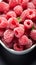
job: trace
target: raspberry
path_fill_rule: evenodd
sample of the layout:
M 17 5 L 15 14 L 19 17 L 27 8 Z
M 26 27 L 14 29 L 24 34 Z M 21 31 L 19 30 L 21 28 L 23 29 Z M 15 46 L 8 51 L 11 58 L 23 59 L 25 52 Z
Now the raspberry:
M 4 2 L 9 3 L 9 0 L 3 0 Z
M 16 42 L 15 44 L 14 42 L 13 49 L 17 51 L 22 51 L 23 49 L 23 47 L 18 46 Z
M 32 1 L 35 6 L 36 9 L 36 0 L 32 0 Z
M 0 37 L 2 37 L 4 33 L 4 30 L 2 29 L 0 29 Z
M 6 15 L 7 20 L 8 19 L 12 17 L 16 17 L 16 13 L 13 11 L 9 11 Z
M 24 25 L 23 24 L 19 24 L 19 27 L 22 27 L 24 30 Z
M 31 2 L 30 1 L 27 5 L 27 8 L 34 9 L 35 9 L 35 7 L 33 3 Z
M 17 18 L 13 17 L 8 20 L 9 26 L 9 28 L 13 29 L 19 25 Z
M 32 30 L 30 34 L 30 37 L 34 40 L 36 41 L 36 30 Z
M 35 13 L 36 15 L 35 9 L 27 9 L 27 16 L 25 16 L 29 19 L 34 19 L 35 17 Z
M 12 48 L 13 44 L 12 46 L 13 43 L 7 43 L 4 38 L 2 38 L 2 42 L 9 48 Z
M 27 45 L 26 44 L 26 48 L 30 48 L 31 47 L 33 43 L 32 40 L 29 39 L 29 41 Z
M 27 14 L 27 10 L 24 10 L 21 15 L 20 17 L 22 20 L 23 23 L 26 18 Z
M 20 38 L 24 33 L 24 28 L 22 27 L 18 27 L 14 29 L 14 33 L 17 38 Z
M 11 30 L 9 29 L 5 31 L 4 34 L 4 38 L 5 42 L 9 44 L 13 39 L 14 35 L 14 32 Z
M 18 0 L 19 4 L 24 8 L 22 9 L 26 9 L 27 7 L 27 3 L 30 1 L 28 0 Z
M 4 13 L 8 13 L 7 12 L 9 9 L 9 5 L 8 4 L 4 2 L 0 2 L 0 12 Z
M 0 28 L 6 28 L 8 24 L 7 19 L 3 17 L 0 17 Z
M 28 37 L 25 35 L 23 35 L 23 36 L 19 38 L 19 44 L 22 45 L 27 45 L 28 43 Z
M 14 10 L 18 17 L 19 16 L 20 16 L 23 10 L 22 6 L 18 5 L 15 7 L 14 6 Z
M 10 0 L 9 3 L 10 8 L 14 8 L 17 4 L 18 6 L 18 0 Z
M 28 19 L 24 21 L 24 25 L 25 29 L 31 29 L 33 26 L 33 24 L 32 20 L 28 20 Z

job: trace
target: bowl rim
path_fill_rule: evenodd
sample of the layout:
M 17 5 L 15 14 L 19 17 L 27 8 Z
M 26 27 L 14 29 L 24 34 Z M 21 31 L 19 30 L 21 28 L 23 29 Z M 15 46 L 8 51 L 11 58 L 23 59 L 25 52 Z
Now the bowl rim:
M 6 46 L 0 39 L 0 43 L 8 52 L 18 55 L 20 55 L 28 53 L 34 49 L 36 45 L 36 44 L 33 45 L 29 48 L 23 51 L 16 51 L 7 47 Z

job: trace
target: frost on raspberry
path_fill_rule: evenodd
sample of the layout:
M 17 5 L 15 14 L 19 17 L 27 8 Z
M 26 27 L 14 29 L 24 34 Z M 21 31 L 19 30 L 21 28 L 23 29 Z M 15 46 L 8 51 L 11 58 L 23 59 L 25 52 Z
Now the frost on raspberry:
M 23 36 L 19 38 L 19 44 L 22 45 L 27 45 L 29 40 L 28 41 L 28 37 L 25 35 L 23 35 Z
M 9 26 L 9 28 L 13 29 L 19 25 L 19 23 L 17 19 L 18 18 L 13 17 L 8 20 Z
M 23 10 L 22 6 L 18 5 L 15 7 L 14 6 L 14 10 L 18 17 L 19 16 L 20 16 L 23 11 Z
M 4 34 L 4 38 L 5 42 L 9 44 L 13 39 L 14 35 L 14 32 L 11 30 L 9 29 L 5 31 Z
M 17 38 L 20 38 L 24 33 L 24 28 L 22 27 L 18 27 L 14 29 L 14 33 Z
M 0 28 L 7 28 L 8 24 L 7 19 L 3 17 L 0 17 Z
M 9 4 L 8 4 L 4 2 L 0 2 L 0 12 L 3 13 L 7 13 L 7 12 L 9 9 Z
M 8 19 L 12 17 L 15 17 L 16 19 L 16 13 L 13 11 L 9 11 L 8 13 L 7 11 L 6 18 Z
M 31 31 L 30 36 L 35 42 L 36 40 L 36 29 L 35 29 Z

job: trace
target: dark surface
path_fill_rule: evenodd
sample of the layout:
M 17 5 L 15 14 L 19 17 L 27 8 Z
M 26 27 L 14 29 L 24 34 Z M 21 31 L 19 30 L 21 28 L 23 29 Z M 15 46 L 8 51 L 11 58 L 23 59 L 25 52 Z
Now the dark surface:
M 36 48 L 35 47 L 33 51 L 32 51 L 26 55 L 26 58 L 23 56 L 22 57 L 19 57 L 18 61 L 16 60 L 16 57 L 15 60 L 16 60 L 16 62 L 12 60 L 12 63 L 11 62 L 9 63 L 9 60 L 8 61 L 5 59 L 6 57 L 0 52 L 0 65 L 36 65 Z M 24 58 L 26 59 L 24 60 Z M 2 48 L 0 47 L 0 48 Z M 1 51 L 1 49 L 0 50 Z

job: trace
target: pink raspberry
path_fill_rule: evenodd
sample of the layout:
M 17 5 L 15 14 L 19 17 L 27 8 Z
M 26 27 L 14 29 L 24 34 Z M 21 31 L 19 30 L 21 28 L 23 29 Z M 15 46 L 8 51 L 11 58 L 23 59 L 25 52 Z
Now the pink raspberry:
M 5 42 L 9 44 L 13 39 L 14 35 L 14 32 L 11 30 L 9 29 L 5 31 L 4 34 L 4 38 Z
M 36 29 L 34 30 L 32 30 L 30 34 L 30 37 L 34 40 L 36 41 Z
M 24 10 L 21 15 L 20 17 L 22 21 L 23 23 L 26 18 L 27 14 L 27 10 Z
M 33 27 L 33 23 L 32 20 L 27 19 L 27 20 L 24 21 L 24 25 L 25 29 L 31 29 Z
M 16 6 L 17 4 L 18 6 L 18 0 L 10 0 L 9 3 L 10 8 L 12 8 Z
M 14 33 L 17 38 L 20 38 L 24 33 L 24 28 L 22 27 L 18 27 L 14 29 Z
M 35 6 L 36 9 L 36 0 L 32 0 L 32 1 Z
M 23 47 L 21 47 L 18 45 L 16 44 L 18 43 L 14 43 L 13 48 L 14 50 L 18 51 L 22 51 L 23 49 Z
M 33 3 L 31 2 L 30 1 L 27 5 L 27 8 L 34 9 L 35 9 L 35 7 Z
M 0 28 L 6 28 L 8 25 L 7 19 L 3 17 L 0 17 Z
M 7 43 L 4 38 L 1 39 L 2 41 L 8 48 L 12 48 L 13 44 L 14 43 Z
M 29 39 L 29 41 L 27 45 L 26 44 L 26 48 L 30 48 L 31 47 L 33 43 L 32 40 Z
M 19 24 L 19 27 L 22 27 L 24 30 L 24 25 L 23 24 Z
M 36 15 L 35 9 L 27 9 L 27 16 L 25 16 L 29 19 L 34 19 L 35 17 L 35 13 Z
M 23 35 L 23 36 L 19 38 L 19 44 L 22 45 L 27 45 L 29 40 L 28 41 L 28 37 L 25 35 Z
M 13 11 L 9 11 L 6 15 L 7 20 L 8 19 L 12 17 L 16 17 L 16 13 Z
M 9 5 L 8 4 L 4 2 L 0 2 L 0 12 L 4 13 L 8 13 L 7 12 L 9 9 Z
M 20 16 L 23 11 L 23 10 L 22 6 L 18 5 L 15 7 L 14 6 L 14 10 L 18 17 L 19 16 Z
M 4 30 L 2 29 L 0 29 L 0 37 L 2 37 L 4 33 Z
M 8 20 L 9 26 L 9 28 L 13 29 L 19 25 L 19 23 L 17 19 L 18 18 L 13 17 Z

